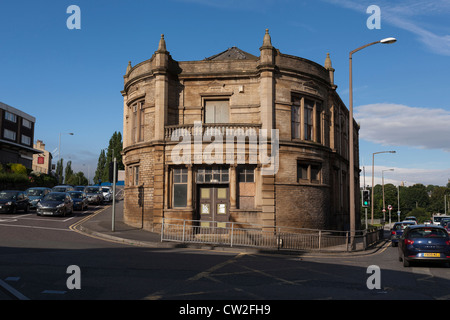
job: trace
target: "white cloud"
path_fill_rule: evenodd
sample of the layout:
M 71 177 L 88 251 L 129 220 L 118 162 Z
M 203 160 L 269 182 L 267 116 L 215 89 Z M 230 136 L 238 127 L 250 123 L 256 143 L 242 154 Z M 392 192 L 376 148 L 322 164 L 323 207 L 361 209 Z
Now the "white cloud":
M 393 167 L 378 166 L 374 166 L 374 185 L 382 184 L 383 177 L 382 174 L 383 170 L 394 169 L 393 171 L 384 171 L 384 184 L 393 184 L 396 186 L 404 184 L 406 186 L 410 186 L 419 183 L 426 185 L 438 185 L 445 186 L 447 183 L 450 176 L 450 168 L 444 169 L 431 169 L 409 168 L 403 168 L 392 166 Z M 366 174 L 365 181 L 366 185 L 371 186 L 372 182 L 371 172 L 371 168 L 366 167 Z M 362 187 L 364 183 L 364 178 L 361 173 L 360 180 L 360 186 Z
M 361 139 L 388 146 L 406 146 L 424 149 L 439 149 L 450 153 L 450 112 L 443 109 L 432 109 L 406 106 L 406 105 L 386 103 L 379 103 L 375 104 L 365 105 L 356 107 L 354 117 L 361 127 L 359 134 Z
M 446 0 L 422 1 L 424 0 L 400 0 L 395 2 L 383 0 L 379 0 L 376 4 L 380 7 L 382 23 L 386 22 L 392 25 L 412 33 L 418 36 L 418 40 L 435 53 L 443 55 L 450 56 L 450 35 L 440 35 L 430 30 L 427 30 L 423 25 L 423 19 L 418 19 L 424 17 L 432 17 L 441 15 L 444 16 L 450 14 L 450 2 Z M 325 1 L 366 14 L 366 10 L 368 6 L 374 4 L 373 1 L 337 0 L 323 0 Z M 433 20 L 427 22 L 433 24 Z

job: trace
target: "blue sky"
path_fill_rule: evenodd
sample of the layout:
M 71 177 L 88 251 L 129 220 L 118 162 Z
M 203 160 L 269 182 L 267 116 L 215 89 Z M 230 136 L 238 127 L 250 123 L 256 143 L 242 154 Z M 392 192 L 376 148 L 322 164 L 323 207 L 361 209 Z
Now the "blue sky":
M 445 185 L 450 177 L 450 83 L 448 79 L 450 68 L 450 2 L 446 0 L 425 1 L 417 0 L 378 1 L 352 0 L 222 0 L 108 1 L 98 0 L 12 1 L 0 0 L 0 101 L 22 110 L 36 117 L 35 139 L 43 140 L 48 151 L 56 151 L 61 132 L 61 154 L 66 161 L 71 160 L 74 171 L 81 170 L 93 177 L 100 150 L 107 147 L 110 138 L 115 131 L 122 131 L 123 99 L 120 93 L 123 87 L 123 78 L 129 59 L 133 65 L 150 58 L 157 48 L 160 35 L 165 34 L 167 47 L 173 58 L 180 61 L 201 60 L 234 46 L 258 56 L 265 30 L 269 29 L 273 45 L 283 53 L 302 57 L 323 64 L 328 51 L 331 55 L 338 92 L 347 106 L 349 88 L 348 53 L 367 43 L 390 37 L 399 39 L 396 44 L 371 46 L 353 55 L 354 118 L 360 123 L 360 166 L 365 168 L 367 185 L 371 183 L 372 153 L 386 150 L 396 150 L 396 154 L 380 154 L 375 156 L 375 182 L 381 182 L 381 170 L 395 169 L 384 173 L 385 182 L 413 184 L 417 183 Z M 65 22 L 71 15 L 65 12 L 71 4 L 81 8 L 81 30 L 69 30 Z M 381 29 L 369 29 L 366 23 L 371 15 L 365 11 L 371 4 L 380 7 Z

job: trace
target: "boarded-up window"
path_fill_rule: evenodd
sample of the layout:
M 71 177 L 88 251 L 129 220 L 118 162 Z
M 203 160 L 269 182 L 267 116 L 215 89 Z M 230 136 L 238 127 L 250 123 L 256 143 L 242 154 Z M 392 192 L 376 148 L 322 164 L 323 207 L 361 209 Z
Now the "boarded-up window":
M 229 121 L 229 105 L 228 100 L 220 100 L 216 101 L 206 101 L 205 106 L 205 123 L 228 123 Z
M 255 200 L 256 188 L 254 176 L 254 167 L 247 166 L 243 166 L 238 168 L 239 193 L 239 209 L 254 209 L 255 205 Z

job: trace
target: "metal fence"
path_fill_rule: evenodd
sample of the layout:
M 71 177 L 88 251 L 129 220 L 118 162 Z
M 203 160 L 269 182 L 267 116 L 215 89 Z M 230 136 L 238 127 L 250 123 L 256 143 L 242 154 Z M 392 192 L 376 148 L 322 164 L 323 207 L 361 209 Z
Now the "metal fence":
M 363 250 L 377 242 L 383 238 L 383 229 L 380 228 L 369 231 L 356 231 L 353 236 L 347 231 L 305 229 L 285 227 L 270 227 L 259 225 L 231 222 L 207 222 L 196 220 L 163 219 L 161 230 L 161 241 L 172 241 L 186 243 L 211 244 L 234 247 L 242 246 L 282 250 L 319 251 L 345 252 L 350 251 Z

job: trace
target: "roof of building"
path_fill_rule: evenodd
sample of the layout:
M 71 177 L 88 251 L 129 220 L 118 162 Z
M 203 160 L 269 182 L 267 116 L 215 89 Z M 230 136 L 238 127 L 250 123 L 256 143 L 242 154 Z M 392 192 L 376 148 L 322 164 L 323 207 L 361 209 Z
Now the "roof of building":
M 2 109 L 12 113 L 16 115 L 26 119 L 34 123 L 36 122 L 36 118 L 18 109 L 6 104 L 2 102 L 0 102 L 0 109 Z
M 236 47 L 231 47 L 224 51 L 210 57 L 205 58 L 204 60 L 214 61 L 225 60 L 243 60 L 247 59 L 254 60 L 260 59 L 258 57 L 251 54 L 240 49 Z

